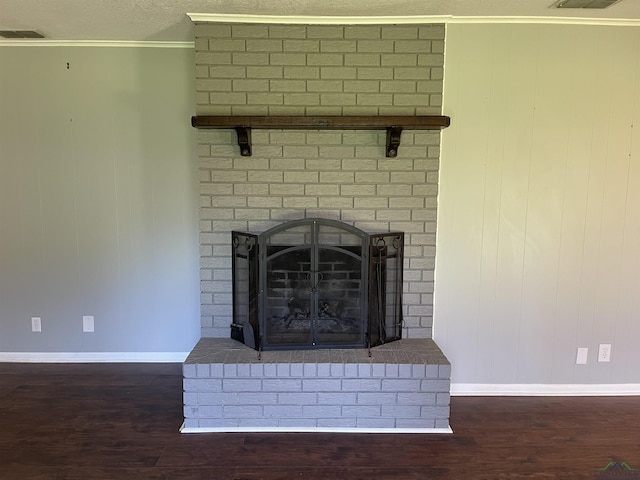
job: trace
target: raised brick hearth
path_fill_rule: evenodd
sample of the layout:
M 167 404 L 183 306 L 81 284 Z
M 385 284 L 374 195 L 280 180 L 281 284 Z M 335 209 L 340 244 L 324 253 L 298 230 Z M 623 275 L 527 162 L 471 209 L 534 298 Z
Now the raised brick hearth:
M 257 351 L 231 339 L 202 338 L 184 363 L 184 416 L 183 433 L 217 431 L 340 431 L 449 432 L 449 409 L 450 363 L 431 339 L 402 340 L 374 348 L 370 358 L 366 349 L 306 350 L 262 352 L 260 360 Z

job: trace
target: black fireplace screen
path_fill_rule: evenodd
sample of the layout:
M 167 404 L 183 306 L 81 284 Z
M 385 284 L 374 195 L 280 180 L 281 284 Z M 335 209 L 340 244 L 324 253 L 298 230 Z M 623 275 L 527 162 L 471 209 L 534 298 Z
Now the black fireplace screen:
M 232 231 L 233 259 L 233 319 L 231 337 L 259 350 L 328 348 L 347 348 L 373 346 L 401 338 L 402 316 L 402 275 L 404 234 L 396 232 L 370 235 L 355 227 L 332 220 L 312 218 L 285 223 L 258 235 Z

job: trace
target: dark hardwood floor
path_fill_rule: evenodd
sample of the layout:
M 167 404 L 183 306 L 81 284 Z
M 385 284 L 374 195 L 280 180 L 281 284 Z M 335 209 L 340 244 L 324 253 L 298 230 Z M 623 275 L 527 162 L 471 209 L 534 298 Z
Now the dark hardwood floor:
M 597 470 L 612 462 L 625 462 L 633 468 L 640 468 L 640 397 L 559 398 L 503 397 L 453 397 L 451 419 L 454 435 L 374 434 L 209 434 L 181 435 L 178 431 L 182 421 L 181 366 L 177 364 L 0 364 L 0 480 L 44 479 L 208 479 L 264 480 L 317 479 L 595 479 Z

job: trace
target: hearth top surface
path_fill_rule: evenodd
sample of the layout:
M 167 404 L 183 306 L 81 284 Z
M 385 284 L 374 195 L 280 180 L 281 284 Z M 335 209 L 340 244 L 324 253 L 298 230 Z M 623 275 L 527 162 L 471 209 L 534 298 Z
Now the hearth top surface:
M 375 347 L 371 349 L 371 358 L 366 349 L 330 349 L 306 350 L 263 351 L 259 360 L 257 351 L 243 344 L 232 339 L 222 338 L 201 338 L 184 362 L 186 364 L 211 364 L 218 363 L 222 364 L 235 363 L 313 363 L 376 364 L 380 363 L 389 364 L 451 365 L 449 361 L 437 345 L 432 339 L 404 339 Z

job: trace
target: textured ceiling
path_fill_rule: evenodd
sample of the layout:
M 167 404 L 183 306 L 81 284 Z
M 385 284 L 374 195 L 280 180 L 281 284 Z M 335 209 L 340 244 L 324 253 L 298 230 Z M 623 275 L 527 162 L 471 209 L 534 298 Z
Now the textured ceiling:
M 186 13 L 309 16 L 428 16 L 432 15 L 475 16 L 575 17 L 586 18 L 622 19 L 640 21 L 640 0 L 623 0 L 605 10 L 563 9 L 549 8 L 555 0 L 0 0 L 0 30 L 37 30 L 52 40 L 161 41 L 193 41 L 192 23 Z

